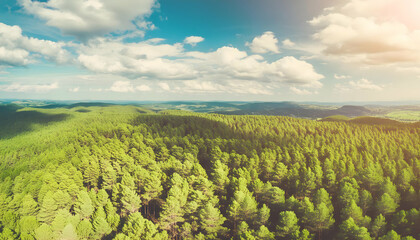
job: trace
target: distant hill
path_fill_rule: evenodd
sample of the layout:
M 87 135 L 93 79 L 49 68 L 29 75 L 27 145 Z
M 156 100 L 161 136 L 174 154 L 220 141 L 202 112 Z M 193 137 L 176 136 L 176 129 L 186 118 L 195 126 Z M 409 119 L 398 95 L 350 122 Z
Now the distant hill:
M 111 102 L 80 102 L 80 103 L 60 101 L 56 102 L 52 101 L 33 101 L 29 100 L 21 101 L 17 100 L 8 103 L 16 103 L 15 106 L 22 107 L 28 107 L 42 109 L 67 108 L 90 107 L 92 106 L 103 107 L 114 105 L 129 105 L 140 106 L 151 111 L 156 112 L 168 110 L 179 110 L 206 113 L 214 113 L 228 115 L 255 115 L 286 116 L 313 119 L 318 119 L 322 118 L 327 121 L 338 120 L 345 120 L 336 118 L 328 119 L 324 119 L 331 116 L 343 116 L 348 118 L 352 118 L 364 116 L 379 117 L 385 117 L 391 119 L 400 121 L 413 122 L 420 120 L 420 106 L 416 105 L 404 105 L 400 106 L 394 105 L 348 105 L 318 103 L 303 103 L 286 101 L 282 102 L 225 102 L 213 101 L 209 102 L 199 101 L 145 102 L 127 102 L 121 103 Z
M 332 113 L 329 115 L 343 115 L 348 117 L 367 116 L 371 115 L 372 113 L 373 112 L 365 107 L 361 106 L 359 106 L 346 105 L 334 110 L 332 110 L 328 113 Z
M 346 116 L 342 115 L 332 115 L 334 116 L 329 116 L 322 119 L 320 120 L 323 121 L 334 121 L 341 122 L 350 120 L 350 118 Z
M 362 106 L 352 106 L 348 105 L 333 109 L 329 107 L 314 105 L 306 105 L 290 102 L 281 102 L 279 103 L 251 103 L 238 106 L 239 110 L 233 111 L 227 113 L 222 111 L 216 112 L 223 114 L 248 115 L 270 115 L 287 116 L 309 118 L 315 119 L 316 118 L 322 118 L 335 115 L 340 115 L 348 117 L 366 116 L 370 116 L 375 113 L 371 110 Z
M 405 123 L 390 119 L 377 117 L 364 116 L 352 118 L 349 118 L 345 116 L 341 115 L 336 115 L 332 116 L 326 117 L 320 120 L 320 121 L 331 122 L 343 122 L 356 124 L 375 125 L 395 126 L 398 127 L 404 126 L 413 127 L 420 127 L 420 122 L 412 123 Z
M 357 117 L 347 121 L 348 122 L 361 124 L 378 125 L 405 125 L 405 123 L 389 119 L 384 118 L 372 117 Z

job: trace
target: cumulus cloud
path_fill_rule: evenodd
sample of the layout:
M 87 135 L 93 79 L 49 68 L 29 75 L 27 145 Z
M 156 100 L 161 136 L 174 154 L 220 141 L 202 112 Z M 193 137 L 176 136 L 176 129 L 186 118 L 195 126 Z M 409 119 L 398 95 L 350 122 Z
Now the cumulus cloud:
M 222 47 L 212 52 L 184 51 L 182 44 L 164 44 L 162 39 L 150 40 L 134 43 L 125 43 L 120 40 L 113 40 L 101 38 L 79 46 L 78 51 L 78 60 L 82 66 L 93 72 L 104 74 L 114 74 L 134 79 L 141 78 L 148 80 L 202 80 L 206 78 L 232 80 L 240 80 L 274 82 L 279 82 L 316 87 L 322 87 L 320 81 L 324 76 L 316 72 L 314 68 L 310 63 L 291 57 L 286 57 L 270 62 L 266 61 L 261 55 L 249 55 L 245 52 L 233 47 Z
M 69 91 L 74 93 L 79 92 L 80 88 L 81 87 L 76 87 L 74 88 L 70 88 Z
M 93 72 L 100 75 L 118 76 L 122 77 L 121 81 L 115 81 L 113 86 L 107 91 L 122 92 L 151 91 L 150 84 L 138 86 L 129 83 L 129 79 L 141 79 L 147 81 L 156 81 L 157 88 L 166 91 L 180 91 L 198 92 L 202 91 L 256 94 L 271 94 L 270 90 L 263 85 L 275 85 L 280 83 L 285 85 L 318 88 L 322 86 L 321 80 L 324 76 L 318 73 L 310 63 L 288 56 L 268 61 L 263 56 L 256 54 L 249 55 L 246 51 L 242 51 L 232 46 L 225 46 L 209 52 L 193 51 L 186 51 L 181 43 L 165 44 L 163 39 L 158 38 L 146 40 L 139 42 L 126 42 L 118 38 L 97 38 L 86 43 L 73 45 L 77 53 L 77 59 L 80 65 Z M 193 43 L 198 41 L 188 41 Z
M 159 82 L 158 85 L 161 89 L 166 91 L 170 91 L 171 89 L 168 83 L 163 82 Z
M 58 88 L 58 83 L 44 84 L 34 85 L 28 84 L 28 85 L 17 83 L 12 83 L 14 84 L 6 85 L 0 85 L 0 91 L 11 92 L 36 92 L 38 93 L 47 92 Z
M 148 21 L 138 21 L 137 23 L 136 21 L 136 26 L 138 26 L 140 28 L 147 30 L 155 30 L 156 28 L 156 27 L 152 22 Z
M 240 94 L 245 94 L 264 95 L 272 95 L 273 93 L 260 83 L 255 81 L 244 81 L 232 80 L 227 82 L 227 91 L 230 92 Z
M 291 87 L 290 90 L 296 94 L 299 95 L 308 95 L 317 94 L 317 92 L 313 92 L 306 89 L 300 89 L 295 87 Z
M 205 40 L 203 39 L 205 38 L 198 36 L 190 36 L 186 38 L 185 37 L 184 43 L 188 44 L 192 46 L 196 46 L 199 43 Z
M 350 80 L 349 85 L 356 89 L 376 90 L 379 91 L 383 89 L 384 88 L 378 85 L 373 84 L 373 83 L 366 79 L 360 79 L 362 80 L 355 81 L 351 81 Z
M 21 28 L 18 26 L 11 26 L 1 23 L 0 24 L 0 65 L 6 65 L 15 66 L 26 65 L 34 61 L 38 57 L 42 57 L 48 60 L 58 63 L 65 63 L 71 61 L 71 54 L 63 48 L 65 44 L 60 42 L 56 42 L 23 36 Z
M 226 81 L 222 83 L 209 81 L 190 80 L 186 81 L 183 81 L 183 86 L 179 88 L 181 91 L 191 93 L 204 93 L 202 92 L 211 93 L 223 93 L 242 94 L 265 95 L 272 95 L 273 93 L 268 89 L 260 83 L 255 81 L 248 81 L 232 80 Z
M 273 32 L 267 31 L 269 32 L 266 32 L 262 35 L 254 38 L 252 42 L 250 43 L 245 44 L 250 47 L 251 51 L 255 53 L 262 54 L 271 52 L 274 53 L 279 53 L 278 43 L 278 39 L 275 36 Z
M 29 63 L 29 58 L 28 60 L 29 53 L 28 51 L 21 49 L 15 49 L 17 48 L 12 49 L 8 49 L 1 45 L 0 50 L 0 65 L 10 65 L 12 66 L 25 65 Z
M 79 54 L 78 59 L 82 66 L 94 72 L 100 73 L 124 75 L 132 78 L 143 77 L 148 77 L 156 79 L 190 79 L 194 77 L 195 73 L 191 67 L 178 61 L 168 59 L 168 57 L 175 57 L 180 55 L 183 51 L 182 44 L 176 44 L 172 45 L 166 44 L 155 44 L 150 42 L 128 43 L 123 43 L 122 41 L 105 39 L 102 38 L 95 41 L 91 41 L 86 45 L 81 45 L 78 50 Z
M 307 62 L 297 59 L 293 57 L 289 56 L 290 57 L 285 57 L 271 64 L 275 68 L 275 72 L 273 72 L 277 75 L 281 75 L 285 81 L 290 83 L 299 84 L 316 87 L 320 87 L 323 85 L 318 81 L 325 77 L 322 75 L 317 73 L 312 65 Z
M 343 92 L 354 90 L 368 90 L 379 91 L 383 90 L 383 86 L 377 85 L 368 80 L 364 78 L 357 81 L 350 81 L 346 84 L 339 84 L 335 85 L 335 87 L 338 91 Z
M 137 86 L 136 85 L 136 90 L 140 91 L 141 92 L 145 92 L 152 91 L 151 87 L 147 85 L 143 85 L 145 84 Z
M 343 61 L 360 63 L 372 65 L 380 65 L 400 63 L 420 63 L 420 16 L 418 13 L 420 10 L 420 2 L 416 0 L 352 0 L 343 6 L 338 6 L 311 20 L 309 23 L 318 29 L 314 36 L 324 47 L 323 53 L 329 56 L 340 57 Z
M 137 91 L 142 92 L 147 92 L 152 90 L 150 86 L 143 84 L 135 86 L 131 81 L 127 80 L 118 80 L 120 81 L 115 81 L 109 89 L 109 91 L 120 93 L 133 93 Z
M 294 47 L 296 44 L 289 39 L 284 39 L 286 40 L 282 41 L 283 46 L 286 47 Z
M 45 1 L 25 0 L 18 0 L 25 11 L 38 17 L 46 21 L 47 25 L 55 27 L 61 30 L 65 35 L 71 35 L 83 40 L 96 36 L 100 36 L 107 33 L 118 31 L 131 30 L 136 28 L 132 21 L 140 19 L 150 14 L 155 3 L 155 0 L 122 0 L 118 1 L 102 0 L 49 0 Z M 146 28 L 152 25 L 146 23 Z M 142 23 L 141 20 L 136 22 Z
M 113 92 L 124 93 L 131 92 L 135 92 L 135 88 L 134 87 L 130 81 L 118 81 L 114 82 L 112 86 L 111 86 L 109 90 Z
M 197 68 L 205 69 L 204 72 L 222 75 L 226 75 L 234 79 L 252 80 L 270 82 L 279 82 L 288 83 L 311 86 L 314 87 L 320 87 L 323 85 L 318 81 L 325 77 L 322 75 L 317 73 L 312 65 L 307 62 L 300 60 L 290 56 L 279 59 L 273 62 L 269 62 L 259 55 L 250 55 L 233 47 L 222 47 L 213 52 L 206 53 L 200 52 L 189 52 L 187 55 L 204 61 L 198 64 Z
M 351 76 L 345 75 L 334 74 L 334 78 L 337 79 L 341 80 L 342 79 L 346 79 L 351 78 Z

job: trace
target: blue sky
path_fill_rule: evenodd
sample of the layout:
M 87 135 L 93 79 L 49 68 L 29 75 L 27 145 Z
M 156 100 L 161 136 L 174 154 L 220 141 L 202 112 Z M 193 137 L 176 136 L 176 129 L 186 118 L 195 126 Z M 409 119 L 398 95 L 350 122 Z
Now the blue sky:
M 174 100 L 307 101 L 336 102 L 345 101 L 420 101 L 420 24 L 420 3 L 416 0 L 313 0 L 263 0 L 200 0 L 123 0 L 119 1 L 97 0 L 42 0 L 5 0 L 0 7 L 0 98 L 71 100 Z

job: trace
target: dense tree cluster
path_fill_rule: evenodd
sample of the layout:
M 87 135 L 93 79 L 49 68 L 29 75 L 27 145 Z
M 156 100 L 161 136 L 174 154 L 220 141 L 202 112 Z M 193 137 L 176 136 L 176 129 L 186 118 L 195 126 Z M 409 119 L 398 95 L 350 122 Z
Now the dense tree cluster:
M 136 107 L 90 107 L 88 112 L 73 109 L 53 110 L 71 115 L 64 121 L 54 122 L 8 139 L 0 139 L 0 239 L 249 239 L 420 239 L 420 128 L 412 126 L 372 125 L 331 122 L 322 122 L 284 117 L 252 116 L 229 116 L 172 111 L 156 113 L 143 113 Z

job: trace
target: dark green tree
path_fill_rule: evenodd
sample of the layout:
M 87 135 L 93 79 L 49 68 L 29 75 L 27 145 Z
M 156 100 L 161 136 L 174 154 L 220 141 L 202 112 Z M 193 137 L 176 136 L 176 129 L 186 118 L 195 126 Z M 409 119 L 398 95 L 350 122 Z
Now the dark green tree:
M 370 229 L 370 231 L 371 233 L 374 238 L 377 238 L 385 234 L 386 229 L 386 225 L 387 225 L 385 217 L 381 214 L 379 215 L 378 215 L 372 223 Z

